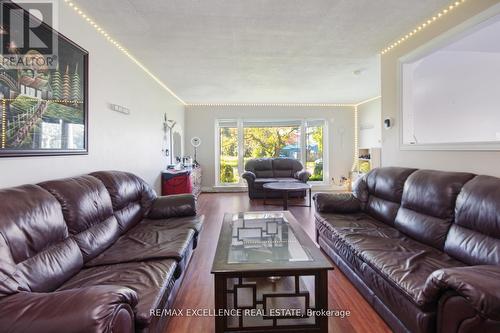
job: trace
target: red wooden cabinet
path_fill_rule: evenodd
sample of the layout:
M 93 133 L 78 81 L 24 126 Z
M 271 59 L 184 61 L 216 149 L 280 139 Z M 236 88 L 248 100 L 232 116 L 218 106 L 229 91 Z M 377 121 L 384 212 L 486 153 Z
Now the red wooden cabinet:
M 201 173 L 202 169 L 198 166 L 199 167 L 188 168 L 178 171 L 171 169 L 166 170 L 162 171 L 161 180 L 161 189 L 162 195 L 182 194 L 187 193 L 191 193 L 198 196 L 201 191 Z

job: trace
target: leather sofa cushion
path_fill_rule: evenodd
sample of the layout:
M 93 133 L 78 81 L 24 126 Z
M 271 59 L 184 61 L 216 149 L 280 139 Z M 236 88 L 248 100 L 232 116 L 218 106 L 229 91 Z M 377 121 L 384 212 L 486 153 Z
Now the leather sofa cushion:
M 488 235 L 496 238 L 500 238 L 500 211 L 499 207 L 500 199 L 500 179 L 495 177 L 487 176 L 477 176 L 465 184 L 457 198 L 456 211 L 456 218 L 455 223 L 459 225 L 472 230 L 481 231 Z
M 82 255 L 75 241 L 70 238 L 61 210 L 59 202 L 48 192 L 36 185 L 27 185 L 18 187 L 0 190 L 0 244 L 3 248 L 1 252 L 0 271 L 11 281 L 9 288 L 4 288 L 3 292 L 9 294 L 13 286 L 12 282 L 17 280 L 18 290 L 41 292 L 49 292 L 54 290 L 64 281 L 76 273 L 83 265 Z M 12 276 L 12 271 L 15 266 L 15 276 Z
M 401 203 L 401 209 L 399 210 L 395 220 L 395 227 L 406 234 L 419 241 L 432 246 L 438 249 L 443 249 L 445 240 L 454 217 L 455 203 L 457 196 L 465 183 L 475 176 L 469 173 L 447 172 L 431 170 L 419 170 L 412 173 L 408 178 L 404 186 L 404 190 Z
M 402 198 L 405 181 L 416 169 L 397 167 L 387 167 L 383 168 L 376 168 L 366 175 L 366 183 L 369 193 L 381 199 L 393 202 L 400 203 Z
M 274 172 L 274 177 L 294 177 L 295 173 L 303 169 L 301 162 L 297 160 L 288 158 L 276 158 L 272 160 L 272 165 Z
M 11 259 L 16 263 L 23 261 L 35 255 L 48 247 L 64 240 L 69 236 L 67 228 L 61 211 L 61 207 L 58 201 L 46 191 L 40 187 L 35 185 L 26 185 L 18 187 L 0 190 L 0 231 L 10 248 Z
M 368 173 L 363 180 L 365 182 L 364 186 L 369 195 L 365 209 L 368 214 L 392 226 L 400 205 L 405 181 L 416 169 L 396 167 L 388 167 L 386 168 L 377 168 Z M 358 189 L 360 187 L 358 183 L 357 185 Z M 357 192 L 357 196 L 361 195 Z
M 329 232 L 325 230 L 325 233 L 321 233 L 322 236 L 319 241 L 323 249 L 325 249 L 336 263 L 355 285 L 359 287 L 355 280 L 360 279 L 362 284 L 368 284 L 370 287 L 369 295 L 363 294 L 374 307 L 380 309 L 377 305 L 377 299 L 381 300 L 385 305 L 389 307 L 396 317 L 398 322 L 403 322 L 406 327 L 412 332 L 430 332 L 434 326 L 435 312 L 431 309 L 425 312 L 409 298 L 402 295 L 401 291 L 393 286 L 393 283 L 387 280 L 374 270 L 359 257 L 355 253 L 348 243 L 344 242 L 337 237 L 333 237 L 333 239 L 328 239 Z M 386 231 L 388 226 L 379 222 Z M 339 257 L 343 261 L 339 263 L 335 256 Z M 351 272 L 341 265 L 348 266 Z M 333 254 L 329 252 L 329 248 L 333 250 Z M 397 331 L 397 326 L 392 327 Z M 390 228 L 396 232 L 399 232 L 393 228 Z M 384 320 L 389 320 L 385 316 Z
M 404 208 L 400 208 L 397 215 L 395 225 L 397 228 L 414 239 L 421 242 L 432 246 L 438 249 L 442 249 L 452 221 L 438 218 L 429 215 L 423 214 Z
M 140 178 L 130 173 L 117 171 L 101 171 L 90 174 L 102 181 L 110 195 L 115 216 L 119 224 L 121 233 L 124 233 L 142 220 L 149 210 L 156 198 L 156 194 L 152 188 Z
M 436 270 L 444 268 L 464 266 L 464 264 L 433 248 L 405 237 L 387 240 L 381 237 L 366 236 L 353 238 L 358 241 L 354 247 L 360 254 L 362 259 L 381 275 L 389 281 L 415 303 L 419 306 L 423 307 L 429 303 L 434 303 L 433 299 L 428 300 L 421 297 L 420 293 L 424 286 L 429 275 Z
M 202 231 L 204 220 L 204 215 L 198 215 L 196 216 L 189 216 L 179 217 L 164 219 L 147 219 L 143 220 L 140 224 L 144 224 L 147 229 L 147 227 L 154 228 L 161 228 L 161 230 L 171 230 L 175 229 L 178 231 L 183 230 L 187 230 L 191 229 L 197 234 Z
M 274 177 L 274 171 L 272 170 L 257 170 L 256 169 L 255 174 L 257 178 L 262 177 Z
M 264 184 L 266 183 L 279 182 L 300 182 L 299 180 L 294 178 L 285 177 L 283 178 L 256 178 L 255 183 L 255 185 L 254 185 L 256 189 L 262 189 Z
M 433 170 L 418 170 L 411 174 L 408 178 L 405 184 L 402 200 L 402 206 L 408 209 L 438 218 L 445 219 L 449 219 L 454 216 L 455 202 L 457 197 L 465 183 L 472 179 L 474 175 L 470 173 L 452 172 L 448 172 Z
M 470 265 L 500 265 L 500 240 L 481 232 L 476 231 L 454 224 L 450 228 L 445 244 L 445 252 L 454 257 Z
M 120 233 L 119 225 L 113 213 L 111 198 L 104 185 L 100 180 L 94 177 L 86 175 L 85 176 L 45 182 L 38 184 L 52 194 L 61 204 L 63 215 L 70 233 L 76 241 L 83 255 L 84 261 L 87 261 L 96 256 L 109 246 L 119 237 Z
M 272 162 L 272 160 L 268 158 L 264 158 L 260 159 L 252 159 L 246 162 L 245 166 L 245 170 L 247 170 L 253 172 L 256 176 L 258 178 L 274 177 L 273 167 Z
M 282 178 L 257 178 L 254 183 L 261 184 L 275 182 L 300 182 L 298 179 L 289 177 L 284 177 Z
M 67 238 L 66 240 L 53 245 L 20 263 L 17 266 L 16 278 L 22 281 L 21 286 L 21 290 L 29 290 L 33 292 L 49 292 L 54 290 L 69 278 L 81 270 L 83 263 L 83 259 L 79 248 L 76 242 L 72 238 Z
M 371 215 L 374 218 L 384 222 L 389 225 L 393 225 L 395 218 L 400 207 L 400 202 L 393 202 L 388 200 L 382 199 L 374 195 L 370 195 L 367 202 L 366 209 L 367 213 Z
M 464 264 L 452 258 L 446 254 L 429 246 L 420 243 L 409 238 L 397 230 L 362 214 L 339 215 L 333 214 L 322 214 L 321 224 L 329 223 L 328 230 L 329 238 L 333 244 L 338 243 L 335 247 L 343 247 L 338 253 L 361 273 L 363 263 L 367 264 L 416 305 L 423 308 L 427 305 L 426 299 L 421 297 L 420 292 L 425 284 L 428 277 L 432 272 L 438 269 L 451 267 L 464 266 Z
M 0 293 L 0 297 L 8 296 L 17 292 L 21 288 L 16 277 L 17 266 L 11 261 L 10 262 L 3 259 L 7 257 L 1 254 L 6 253 L 9 251 L 4 241 L 0 234 Z
M 169 258 L 174 259 L 178 261 L 182 260 L 196 232 L 188 227 L 171 228 L 166 224 L 158 224 L 140 223 L 118 239 L 113 245 L 98 256 L 86 263 L 87 267 L 127 262 Z
M 369 281 L 370 287 L 378 299 L 382 300 L 383 304 L 391 309 L 392 314 L 401 322 L 404 323 L 405 329 L 399 329 L 392 327 L 395 332 L 435 332 L 436 311 L 434 306 L 430 306 L 429 309 L 424 309 L 420 306 L 417 306 L 413 301 L 406 297 L 402 296 L 401 291 L 393 287 L 393 283 L 389 281 L 382 276 L 368 264 L 362 262 L 359 275 L 365 281 Z
M 352 268 L 359 269 L 363 262 L 357 255 L 350 243 L 346 242 L 341 235 L 348 232 L 356 232 L 375 235 L 379 234 L 385 237 L 400 237 L 401 233 L 387 225 L 374 219 L 370 216 L 364 213 L 343 214 L 329 213 L 316 214 L 316 227 L 319 232 L 324 238 L 328 239 L 336 251 Z
M 82 270 L 72 278 L 62 285 L 58 290 L 64 290 L 101 285 L 117 285 L 127 287 L 135 291 L 138 297 L 138 303 L 135 308 L 135 314 L 136 326 L 140 328 L 148 326 L 152 319 L 150 315 L 150 309 L 154 309 L 158 307 L 162 307 L 163 300 L 167 298 L 169 293 L 168 289 L 174 281 L 173 276 L 177 264 L 175 260 L 169 259 L 153 260 L 141 262 L 133 262 L 87 268 Z
M 455 218 L 455 222 L 452 226 L 448 237 L 445 243 L 445 251 L 451 255 L 471 265 L 481 265 L 485 264 L 500 265 L 500 211 L 499 207 L 500 199 L 500 179 L 488 176 L 477 176 L 465 184 L 457 198 Z
M 327 228 L 331 232 L 335 232 L 335 230 L 339 230 L 343 229 L 350 230 L 372 230 L 393 229 L 387 225 L 378 221 L 367 214 L 362 212 L 358 212 L 350 214 L 330 213 L 318 213 L 315 215 L 316 221 L 320 221 L 323 226 Z
M 175 195 L 170 195 L 158 197 L 154 200 L 153 204 L 146 218 L 155 219 L 165 219 L 173 217 L 196 216 L 196 197 L 191 194 L 177 194 Z

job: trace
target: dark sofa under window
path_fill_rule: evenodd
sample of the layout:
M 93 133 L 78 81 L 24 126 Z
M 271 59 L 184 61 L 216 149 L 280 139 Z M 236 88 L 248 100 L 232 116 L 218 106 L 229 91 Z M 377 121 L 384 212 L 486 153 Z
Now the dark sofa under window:
M 280 197 L 283 195 L 278 192 L 275 193 L 271 192 L 265 193 L 263 187 L 264 184 L 274 182 L 307 182 L 311 175 L 308 171 L 305 170 L 301 162 L 295 159 L 287 158 L 260 158 L 258 159 L 252 159 L 246 162 L 245 167 L 245 171 L 242 176 L 247 181 L 248 185 L 249 196 L 251 199 L 264 198 Z M 290 197 L 305 197 L 306 193 L 305 191 L 299 191 L 295 192 L 290 192 Z

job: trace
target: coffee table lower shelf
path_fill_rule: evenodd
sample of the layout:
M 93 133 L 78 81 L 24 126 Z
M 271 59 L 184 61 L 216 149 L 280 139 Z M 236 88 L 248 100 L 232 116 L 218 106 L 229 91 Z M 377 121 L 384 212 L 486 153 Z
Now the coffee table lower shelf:
M 269 192 L 281 193 L 283 205 L 283 210 L 288 210 L 288 206 L 292 206 L 311 207 L 312 189 L 311 185 L 306 183 L 296 182 L 271 182 L 263 185 L 264 195 L 264 205 L 275 205 L 275 204 L 267 202 L 268 198 L 267 197 Z M 309 199 L 307 205 L 301 204 L 289 204 L 289 197 L 290 193 L 302 192 L 300 191 L 305 191 L 307 196 L 307 191 L 309 191 Z
M 275 272 L 269 271 L 229 273 L 215 273 L 215 321 L 216 333 L 231 332 L 252 332 L 256 333 L 281 332 L 324 333 L 328 332 L 328 317 L 314 315 L 319 311 L 328 309 L 328 300 L 327 269 L 307 270 L 295 270 Z
M 226 213 L 224 217 L 211 272 L 214 276 L 215 288 L 215 333 L 232 332 L 242 332 L 265 333 L 275 332 L 288 333 L 327 333 L 328 329 L 328 288 L 328 270 L 332 270 L 333 266 L 329 260 L 309 237 L 291 213 L 287 211 L 261 211 L 255 212 Z

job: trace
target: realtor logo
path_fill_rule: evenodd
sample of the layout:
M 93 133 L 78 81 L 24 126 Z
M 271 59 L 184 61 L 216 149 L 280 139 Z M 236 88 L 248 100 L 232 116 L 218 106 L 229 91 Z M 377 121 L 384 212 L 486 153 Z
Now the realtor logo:
M 1 66 L 5 69 L 42 68 L 55 68 L 57 65 L 57 54 L 58 50 L 57 39 L 57 34 L 51 32 L 50 27 L 57 29 L 57 5 L 55 1 L 50 0 L 40 1 L 32 0 L 30 1 L 16 1 L 16 4 L 9 2 L 2 2 L 0 5 L 0 46 Z

